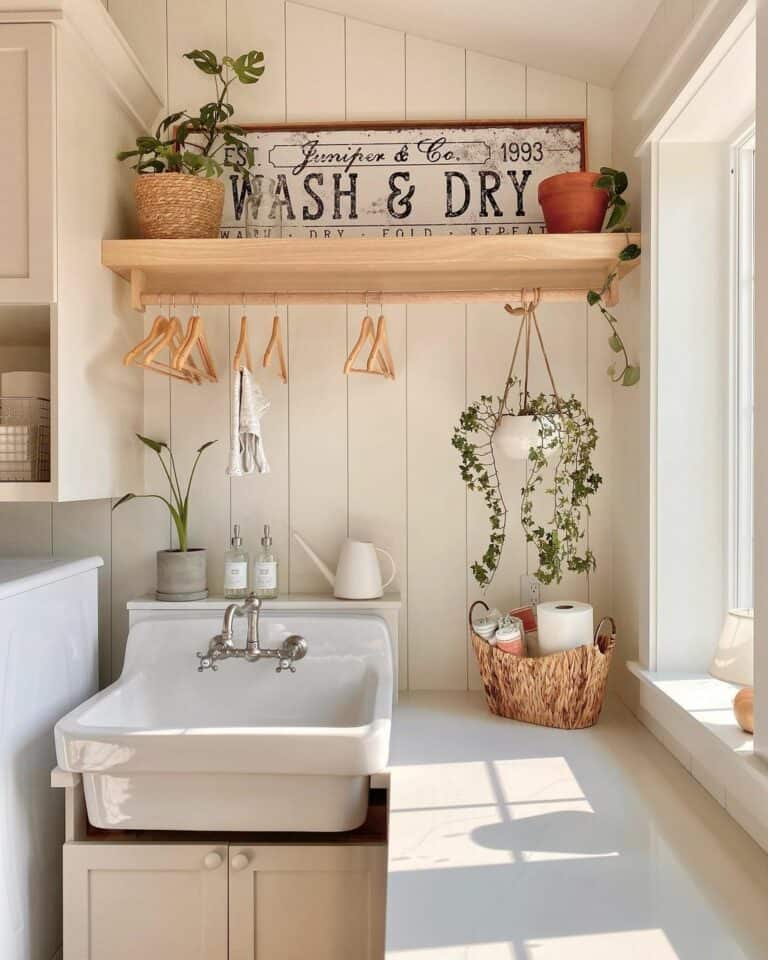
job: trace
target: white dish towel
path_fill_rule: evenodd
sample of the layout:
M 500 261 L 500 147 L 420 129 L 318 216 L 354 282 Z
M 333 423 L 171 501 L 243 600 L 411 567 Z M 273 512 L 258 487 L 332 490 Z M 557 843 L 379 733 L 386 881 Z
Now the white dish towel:
M 233 374 L 232 379 L 230 449 L 229 463 L 227 476 L 243 476 L 253 474 L 256 470 L 261 474 L 271 472 L 265 453 L 261 429 L 260 418 L 270 405 L 248 368 L 242 368 Z

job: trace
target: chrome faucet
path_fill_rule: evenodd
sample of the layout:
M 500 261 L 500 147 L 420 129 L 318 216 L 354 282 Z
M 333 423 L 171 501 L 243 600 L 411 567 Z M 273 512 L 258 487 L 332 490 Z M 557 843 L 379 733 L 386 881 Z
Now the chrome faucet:
M 259 620 L 261 600 L 251 594 L 243 604 L 230 604 L 225 611 L 221 633 L 210 640 L 207 652 L 196 654 L 200 662 L 198 668 L 199 672 L 209 669 L 217 671 L 217 661 L 232 658 L 240 658 L 252 663 L 261 659 L 275 659 L 279 661 L 275 672 L 279 673 L 285 670 L 295 673 L 294 662 L 300 660 L 306 655 L 308 648 L 306 640 L 299 635 L 291 635 L 286 638 L 280 648 L 261 648 L 259 640 Z M 246 646 L 242 647 L 235 646 L 233 636 L 233 622 L 235 617 L 248 617 Z

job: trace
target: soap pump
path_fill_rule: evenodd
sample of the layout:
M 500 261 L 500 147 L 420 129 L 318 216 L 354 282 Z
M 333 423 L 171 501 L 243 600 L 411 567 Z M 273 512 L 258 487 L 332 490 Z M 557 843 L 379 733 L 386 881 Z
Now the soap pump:
M 273 548 L 270 525 L 265 523 L 260 548 L 255 559 L 253 571 L 253 592 L 259 599 L 275 599 L 278 595 L 278 560 Z
M 248 572 L 249 560 L 248 553 L 243 549 L 239 523 L 235 524 L 230 549 L 225 552 L 224 561 L 224 598 L 229 599 L 242 599 L 248 596 Z

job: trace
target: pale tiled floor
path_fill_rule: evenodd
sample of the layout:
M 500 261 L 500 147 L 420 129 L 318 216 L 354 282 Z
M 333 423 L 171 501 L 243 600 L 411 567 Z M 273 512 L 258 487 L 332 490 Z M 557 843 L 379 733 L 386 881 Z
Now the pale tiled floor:
M 407 694 L 396 709 L 393 735 L 387 957 L 401 960 L 656 960 L 761 960 L 768 957 L 768 857 L 620 703 L 610 701 L 598 726 L 588 731 L 558 731 L 511 723 L 487 714 L 482 697 L 472 694 Z

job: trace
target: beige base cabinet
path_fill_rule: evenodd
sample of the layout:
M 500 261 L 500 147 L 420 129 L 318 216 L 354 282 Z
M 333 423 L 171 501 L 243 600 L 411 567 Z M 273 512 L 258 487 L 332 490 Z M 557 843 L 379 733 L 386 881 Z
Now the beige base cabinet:
M 64 960 L 310 960 L 383 960 L 387 847 L 383 844 L 275 845 L 116 843 L 86 841 L 64 845 Z

